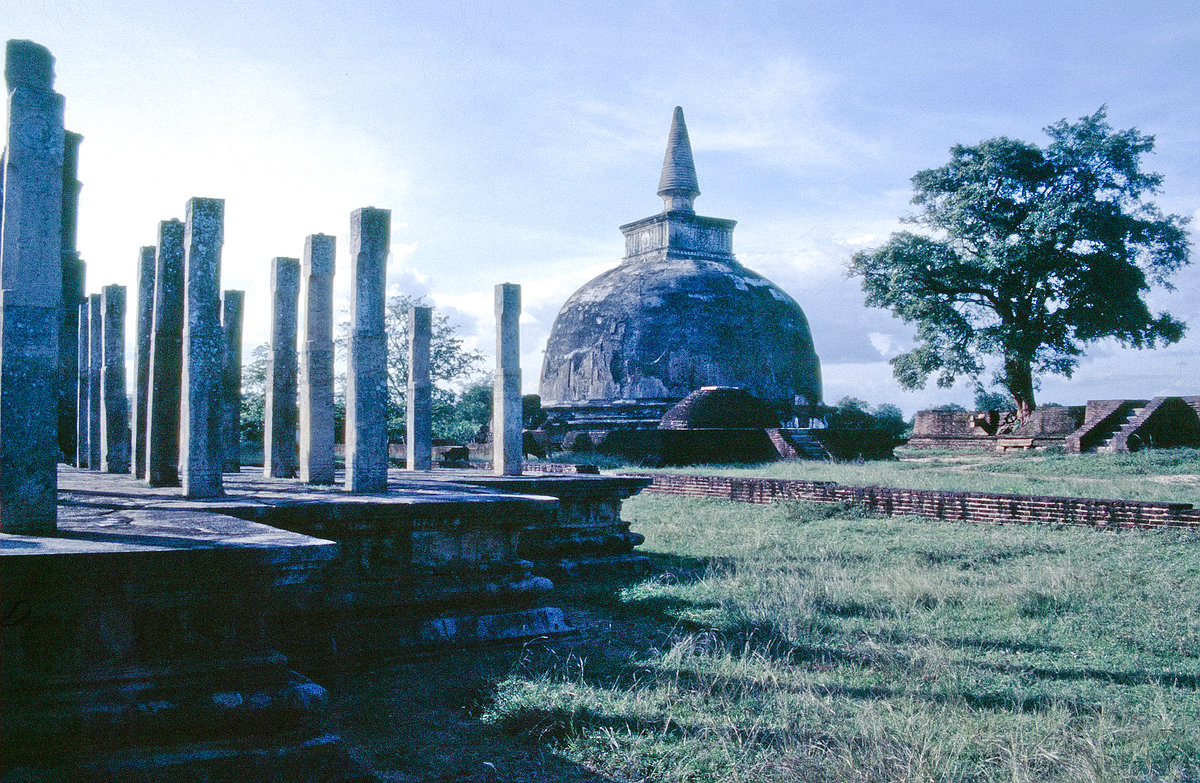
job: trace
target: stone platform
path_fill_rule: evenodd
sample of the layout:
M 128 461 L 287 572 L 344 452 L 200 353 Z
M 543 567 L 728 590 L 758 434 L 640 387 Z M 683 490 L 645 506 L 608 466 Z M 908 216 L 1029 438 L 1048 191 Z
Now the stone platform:
M 518 555 L 522 532 L 550 526 L 558 503 L 554 497 L 529 495 L 390 472 L 387 494 L 353 494 L 337 486 L 314 486 L 287 479 L 268 479 L 252 468 L 224 476 L 225 497 L 198 500 L 183 499 L 177 489 L 153 489 L 129 477 L 63 467 L 60 472 L 60 503 L 65 513 L 88 508 L 92 514 L 203 512 L 271 526 L 291 533 L 333 540 L 339 545 L 330 565 L 283 600 L 272 621 L 277 644 L 289 655 L 310 658 L 377 656 L 440 645 L 520 640 L 569 631 L 560 609 L 544 605 L 554 583 L 531 572 L 532 563 Z
M 643 535 L 630 531 L 630 525 L 621 519 L 621 503 L 647 487 L 652 480 L 644 477 L 579 474 L 533 473 L 517 476 L 498 476 L 471 470 L 439 470 L 427 474 L 430 479 L 503 491 L 555 497 L 559 503 L 548 520 L 527 527 L 520 532 L 517 554 L 532 562 L 535 574 L 566 582 L 617 576 L 634 576 L 647 573 L 651 567 L 648 558 L 632 551 L 645 540 Z
M 266 620 L 272 607 L 298 590 L 336 557 L 336 544 L 209 511 L 146 508 L 82 486 L 100 482 L 74 481 L 77 490 L 65 493 L 56 536 L 36 537 L 0 534 L 0 602 L 3 619 L 0 714 L 0 780 L 105 780 L 160 781 L 227 779 L 362 780 L 338 738 L 325 730 L 325 689 L 293 671 L 268 639 Z
M 152 488 L 130 476 L 59 466 L 58 533 L 48 538 L 0 534 L 0 610 L 4 614 L 0 670 L 0 780 L 199 780 L 203 779 L 360 780 L 338 737 L 325 729 L 325 690 L 294 671 L 334 660 L 378 658 L 445 646 L 521 640 L 570 631 L 560 610 L 547 604 L 555 578 L 639 573 L 647 560 L 631 551 L 643 539 L 620 520 L 620 503 L 649 483 L 646 478 L 570 475 L 495 476 L 473 471 L 390 472 L 387 494 L 368 495 L 286 479 L 267 479 L 253 467 L 224 477 L 224 497 L 186 500 L 178 488 Z

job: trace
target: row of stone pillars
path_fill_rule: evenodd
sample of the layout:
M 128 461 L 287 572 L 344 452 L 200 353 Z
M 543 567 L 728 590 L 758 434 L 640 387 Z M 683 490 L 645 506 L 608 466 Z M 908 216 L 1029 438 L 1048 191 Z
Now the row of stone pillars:
M 9 111 L 8 134 L 0 165 L 0 276 L 0 531 L 37 534 L 55 530 L 58 455 L 73 456 L 76 465 L 117 473 L 130 472 L 156 486 L 181 486 L 186 497 L 211 497 L 223 494 L 222 470 L 239 470 L 242 292 L 227 291 L 222 306 L 219 287 L 224 204 L 220 199 L 192 198 L 185 219 L 160 222 L 157 247 L 141 248 L 138 266 L 137 353 L 132 417 L 125 396 L 124 330 L 127 290 L 117 284 L 84 298 L 84 265 L 75 249 L 78 135 L 64 131 L 64 100 L 53 89 L 53 58 L 45 48 L 28 41 L 8 42 L 5 71 Z M 333 481 L 333 368 L 332 313 L 333 238 L 317 234 L 306 239 L 302 274 L 297 259 L 276 259 L 271 272 L 275 312 L 267 411 L 267 472 L 325 484 Z M 346 487 L 353 492 L 386 492 L 388 459 L 385 288 L 391 212 L 368 207 L 353 212 L 351 231 L 351 331 L 348 349 Z M 520 472 L 521 424 L 517 329 L 519 286 L 497 285 L 497 361 L 494 427 L 496 473 Z M 411 327 L 407 465 L 426 470 L 431 464 L 430 310 L 416 307 L 409 315 Z M 301 339 L 297 353 L 298 286 L 304 289 Z M 297 409 L 301 436 L 296 444 Z

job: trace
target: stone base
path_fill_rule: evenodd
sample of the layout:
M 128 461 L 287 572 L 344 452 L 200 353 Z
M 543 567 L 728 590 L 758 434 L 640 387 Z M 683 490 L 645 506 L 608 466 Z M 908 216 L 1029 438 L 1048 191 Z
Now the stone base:
M 517 492 L 557 498 L 559 504 L 550 517 L 526 526 L 520 533 L 518 555 L 531 561 L 533 573 L 558 581 L 588 580 L 639 575 L 649 570 L 649 562 L 645 557 L 633 554 L 633 550 L 645 541 L 643 535 L 630 531 L 629 524 L 620 519 L 621 502 L 639 492 L 651 482 L 647 478 L 555 473 L 530 473 L 520 476 L 492 476 L 467 470 L 448 470 L 429 473 L 431 478 L 508 492 Z
M 0 701 L 0 780 L 130 780 L 139 781 L 248 780 L 365 780 L 344 752 L 340 739 L 324 730 L 325 689 L 290 670 L 285 657 L 271 649 L 265 633 L 268 611 L 333 558 L 334 544 L 217 514 L 178 510 L 115 509 L 91 496 L 77 495 L 59 508 L 59 531 L 54 537 L 0 536 L 0 586 L 5 624 L 2 651 L 3 697 Z
M 532 571 L 534 565 L 518 553 L 525 530 L 546 527 L 557 505 L 555 499 L 424 479 L 405 472 L 393 471 L 387 495 L 355 495 L 335 486 L 311 486 L 292 480 L 266 479 L 250 468 L 226 477 L 226 496 L 209 500 L 184 500 L 177 491 L 149 489 L 135 480 L 63 468 L 62 480 L 66 496 L 158 515 L 201 510 L 337 542 L 337 553 L 327 567 L 277 605 L 272 614 L 270 635 L 274 644 L 295 660 L 316 661 L 404 655 L 436 644 L 508 641 L 570 631 L 558 609 L 544 606 L 554 583 Z
M 571 583 L 590 582 L 616 578 L 621 579 L 639 578 L 649 575 L 652 570 L 652 564 L 647 556 L 638 554 L 628 554 L 603 557 L 585 557 L 574 559 L 565 558 L 552 563 L 538 563 L 537 572 L 552 579 L 557 583 Z

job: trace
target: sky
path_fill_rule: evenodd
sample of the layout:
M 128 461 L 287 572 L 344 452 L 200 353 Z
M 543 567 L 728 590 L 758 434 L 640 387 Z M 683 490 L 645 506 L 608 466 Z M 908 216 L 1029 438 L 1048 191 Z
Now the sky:
M 112 283 L 128 285 L 134 309 L 138 249 L 155 243 L 158 221 L 183 216 L 188 197 L 217 197 L 227 202 L 221 285 L 246 291 L 245 350 L 268 340 L 270 261 L 277 256 L 300 257 L 308 233 L 334 234 L 338 243 L 335 296 L 348 309 L 349 215 L 360 206 L 392 210 L 389 292 L 419 295 L 449 316 L 468 343 L 494 359 L 493 285 L 504 281 L 523 285 L 522 362 L 525 391 L 536 392 L 546 338 L 558 310 L 573 291 L 620 261 L 624 241 L 617 227 L 662 210 L 655 193 L 674 105 L 685 110 L 701 191 L 697 213 L 738 220 L 733 248 L 741 262 L 771 279 L 800 302 L 810 321 L 829 403 L 848 396 L 914 411 L 950 402 L 971 406 L 973 386 L 902 391 L 886 360 L 912 345 L 913 330 L 882 310 L 865 308 L 859 282 L 845 277 L 845 264 L 856 251 L 880 246 L 910 213 L 911 175 L 946 163 L 951 145 L 1004 136 L 1045 144 L 1044 126 L 1092 114 L 1106 104 L 1111 125 L 1154 135 L 1157 147 L 1144 166 L 1166 178 L 1156 203 L 1168 213 L 1200 218 L 1200 7 L 1191 1 L 1123 2 L 715 2 L 468 2 L 111 2 L 107 0 L 0 0 L 0 34 L 39 41 L 53 52 L 69 130 L 81 133 L 79 243 L 90 293 Z M 1169 348 L 1138 352 L 1107 342 L 1092 345 L 1072 378 L 1045 377 L 1038 401 L 1080 405 L 1088 399 L 1200 393 L 1200 265 L 1199 261 L 1175 276 L 1175 292 L 1154 290 L 1148 301 L 1192 324 L 1188 337 Z

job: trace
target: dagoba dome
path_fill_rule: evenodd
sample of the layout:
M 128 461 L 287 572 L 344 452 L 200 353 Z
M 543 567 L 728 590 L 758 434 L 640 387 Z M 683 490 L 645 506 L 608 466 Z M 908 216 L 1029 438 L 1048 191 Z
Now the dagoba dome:
M 550 408 L 621 402 L 650 403 L 675 402 L 704 386 L 739 387 L 780 410 L 790 410 L 794 404 L 817 404 L 822 397 L 820 367 L 805 314 L 797 302 L 773 283 L 739 263 L 732 253 L 732 231 L 736 221 L 695 215 L 692 205 L 699 189 L 682 108 L 675 107 L 658 192 L 665 202 L 662 213 L 619 227 L 626 239 L 626 254 L 620 265 L 585 284 L 567 300 L 553 325 L 547 345 L 540 383 L 542 403 Z

